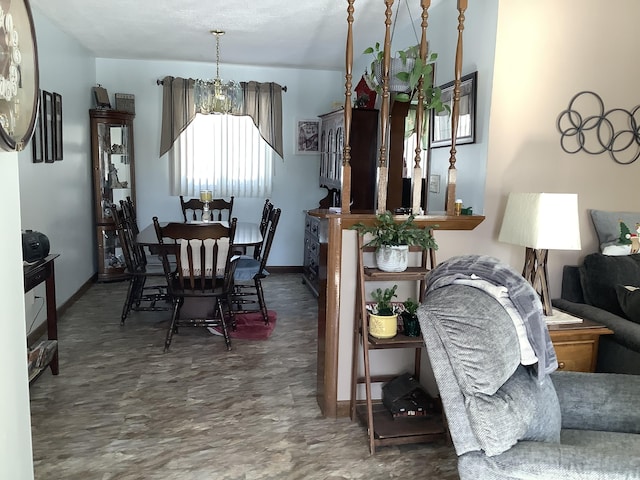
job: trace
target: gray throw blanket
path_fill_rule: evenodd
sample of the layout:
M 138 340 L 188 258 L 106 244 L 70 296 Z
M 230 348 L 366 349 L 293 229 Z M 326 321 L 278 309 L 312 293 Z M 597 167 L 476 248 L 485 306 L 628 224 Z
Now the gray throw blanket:
M 556 370 L 558 365 L 556 356 L 543 315 L 541 302 L 537 293 L 529 283 L 516 271 L 511 267 L 490 256 L 476 255 L 464 255 L 451 258 L 441 263 L 427 275 L 426 293 L 451 284 L 458 279 L 468 279 L 474 275 L 494 285 L 507 287 L 510 299 L 524 322 L 528 338 L 538 359 L 538 380 L 542 381 L 546 375 Z

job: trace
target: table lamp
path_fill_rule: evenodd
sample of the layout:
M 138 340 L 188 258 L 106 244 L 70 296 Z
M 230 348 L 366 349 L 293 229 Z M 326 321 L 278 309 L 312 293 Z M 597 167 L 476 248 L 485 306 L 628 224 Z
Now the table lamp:
M 510 193 L 508 199 L 498 241 L 526 247 L 525 262 L 522 275 L 540 295 L 544 313 L 547 317 L 553 315 L 548 286 L 549 282 L 547 267 L 548 250 L 581 250 L 577 202 L 577 194 L 541 193 Z

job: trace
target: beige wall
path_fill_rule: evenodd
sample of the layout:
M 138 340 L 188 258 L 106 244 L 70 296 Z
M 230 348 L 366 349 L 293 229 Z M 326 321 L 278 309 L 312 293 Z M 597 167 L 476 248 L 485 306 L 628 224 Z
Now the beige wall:
M 608 155 L 567 154 L 561 148 L 555 120 L 576 93 L 587 90 L 599 93 L 607 108 L 621 107 L 630 110 L 640 103 L 640 92 L 637 81 L 640 71 L 633 34 L 640 14 L 640 3 L 635 0 L 614 0 L 606 2 L 598 0 L 507 0 L 500 0 L 491 106 L 485 208 L 486 220 L 473 232 L 441 232 L 438 236 L 440 247 L 439 260 L 464 252 L 490 254 L 502 259 L 519 269 L 523 266 L 524 249 L 499 243 L 497 237 L 508 193 L 512 191 L 551 192 L 578 192 L 582 252 L 552 251 L 549 256 L 550 286 L 552 298 L 560 294 L 562 264 L 577 264 L 585 255 L 597 250 L 597 241 L 587 209 L 622 210 L 640 211 L 640 203 L 637 194 L 640 160 L 628 166 L 616 164 Z

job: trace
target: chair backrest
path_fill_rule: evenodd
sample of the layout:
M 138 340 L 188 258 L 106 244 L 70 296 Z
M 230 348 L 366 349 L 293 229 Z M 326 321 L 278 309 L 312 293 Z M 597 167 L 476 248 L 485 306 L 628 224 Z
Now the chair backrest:
M 263 237 L 263 241 L 260 246 L 259 253 L 260 268 L 259 273 L 262 273 L 266 267 L 268 258 L 275 235 L 281 212 L 281 208 L 273 208 L 270 213 L 268 221 L 268 228 L 266 237 Z
M 135 206 L 130 196 L 126 196 L 126 200 L 120 200 L 120 204 L 122 212 L 126 221 L 133 230 L 136 235 L 140 232 L 137 223 L 137 215 L 136 211 Z
M 234 196 L 231 196 L 229 201 L 221 198 L 214 199 L 209 202 L 210 220 L 215 221 L 231 221 L 234 200 Z M 181 207 L 184 219 L 185 222 L 192 221 L 198 221 L 202 219 L 202 216 L 204 204 L 199 198 L 193 198 L 186 201 L 182 195 L 180 197 Z
M 265 236 L 267 229 L 270 214 L 274 207 L 270 200 L 266 198 L 263 208 L 260 224 L 260 231 L 263 237 Z
M 482 451 L 489 456 L 497 455 L 509 449 L 520 440 L 560 442 L 560 408 L 555 390 L 548 374 L 540 381 L 534 366 L 525 366 L 522 353 L 526 347 L 518 330 L 525 331 L 523 340 L 528 340 L 522 318 L 520 329 L 515 312 L 518 299 L 511 300 L 511 290 L 501 289 L 503 282 L 489 282 L 482 285 L 486 271 L 473 269 L 476 256 L 472 256 L 467 277 L 451 273 L 452 282 L 445 281 L 434 288 L 429 284 L 427 294 L 418 312 L 422 333 L 447 418 L 451 437 L 458 456 L 470 451 Z M 485 264 L 500 271 L 501 277 L 506 279 L 505 271 L 521 285 L 533 289 L 519 273 L 507 265 Z M 462 256 L 444 261 L 430 273 L 429 282 L 447 269 L 452 262 L 468 256 Z M 470 276 L 481 274 L 474 280 Z M 539 300 L 536 307 L 541 310 Z
M 171 294 L 179 295 L 216 293 L 217 289 L 221 286 L 228 290 L 233 272 L 231 268 L 231 262 L 233 242 L 235 235 L 237 219 L 233 218 L 228 228 L 218 223 L 210 223 L 194 224 L 173 222 L 161 227 L 156 216 L 153 219 L 165 273 Z M 176 269 L 172 268 L 169 258 L 170 254 L 175 254 L 176 260 Z
M 124 257 L 127 270 L 132 273 L 144 271 L 146 264 L 146 257 L 142 248 L 136 243 L 135 238 L 137 234 L 126 219 L 122 208 L 118 208 L 116 204 L 112 204 L 111 211 L 111 216 L 116 227 L 117 233 Z

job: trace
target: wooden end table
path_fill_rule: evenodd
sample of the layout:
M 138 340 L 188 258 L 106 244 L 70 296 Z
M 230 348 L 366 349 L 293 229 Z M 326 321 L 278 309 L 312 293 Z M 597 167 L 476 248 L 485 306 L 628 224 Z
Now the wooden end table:
M 584 319 L 579 323 L 568 323 L 548 325 L 549 334 L 555 349 L 558 362 L 558 370 L 564 370 L 586 372 L 594 372 L 596 367 L 599 339 L 601 335 L 613 334 L 614 332 L 608 328 L 590 320 Z

